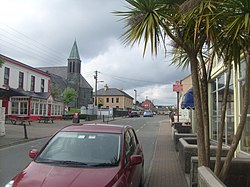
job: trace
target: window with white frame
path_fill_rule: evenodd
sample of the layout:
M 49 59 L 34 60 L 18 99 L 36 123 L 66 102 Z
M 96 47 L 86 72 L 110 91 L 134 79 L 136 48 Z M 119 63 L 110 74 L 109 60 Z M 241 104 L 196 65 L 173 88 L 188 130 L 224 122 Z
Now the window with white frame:
M 18 115 L 28 115 L 28 98 L 11 98 L 11 114 Z
M 248 112 L 246 121 L 244 129 L 242 135 L 240 146 L 241 151 L 243 151 L 249 154 L 250 154 L 250 108 L 248 103 Z M 239 86 L 240 106 L 239 105 L 240 109 L 239 118 L 241 117 L 241 112 L 243 108 L 244 97 L 244 90 L 246 85 L 245 84 L 245 72 L 246 66 L 245 62 L 241 62 L 239 66 Z M 250 97 L 249 95 L 248 97 Z
M 31 82 L 30 91 L 35 91 L 35 76 L 31 76 Z
M 222 107 L 223 95 L 225 90 L 226 78 L 226 73 L 222 73 L 221 75 L 211 81 L 211 133 L 211 139 L 217 141 L 218 136 L 219 128 L 221 124 L 221 111 Z M 227 100 L 226 117 L 225 121 L 224 138 L 224 143 L 230 145 L 232 142 L 232 140 L 234 132 L 234 97 L 233 80 L 231 75 L 229 90 Z M 232 71 L 231 74 L 232 75 Z
M 8 86 L 9 84 L 9 80 L 10 76 L 9 78 L 10 74 L 10 68 L 6 67 L 5 66 L 4 73 L 4 85 Z
M 43 79 L 41 79 L 41 92 L 45 92 L 44 91 L 45 80 Z
M 18 88 L 19 88 L 23 89 L 24 77 L 24 73 L 23 72 L 19 72 L 19 79 Z

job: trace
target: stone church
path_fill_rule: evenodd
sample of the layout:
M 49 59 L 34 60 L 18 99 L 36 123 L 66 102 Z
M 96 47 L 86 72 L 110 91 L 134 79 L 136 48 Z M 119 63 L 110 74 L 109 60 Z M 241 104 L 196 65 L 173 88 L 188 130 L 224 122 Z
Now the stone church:
M 71 107 L 79 108 L 83 106 L 87 107 L 88 105 L 93 103 L 93 89 L 91 86 L 81 74 L 81 61 L 76 41 L 75 40 L 69 56 L 68 61 L 68 65 L 66 66 L 52 67 L 41 67 L 37 68 L 39 69 L 46 72 L 50 74 L 51 78 L 51 82 L 52 94 L 53 92 L 55 98 L 59 100 L 62 100 L 62 94 L 64 90 L 68 87 L 74 88 L 77 92 L 78 93 L 78 97 L 76 101 L 68 104 L 70 108 Z

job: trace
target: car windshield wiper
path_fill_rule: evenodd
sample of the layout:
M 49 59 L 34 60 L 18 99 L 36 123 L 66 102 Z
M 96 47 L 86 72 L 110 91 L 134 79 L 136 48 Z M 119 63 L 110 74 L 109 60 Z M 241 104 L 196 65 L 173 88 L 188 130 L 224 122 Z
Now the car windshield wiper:
M 63 160 L 61 161 L 60 159 L 59 161 L 55 161 L 56 163 L 66 165 L 80 166 L 84 166 L 89 165 L 87 163 L 74 161 Z
M 95 163 L 97 164 L 92 164 L 89 166 L 96 167 L 109 167 L 116 166 L 119 164 L 115 163 Z
M 62 160 L 40 160 L 37 162 L 41 163 L 56 164 L 68 165 L 79 166 L 84 166 L 88 165 L 88 164 L 81 162 L 74 161 Z

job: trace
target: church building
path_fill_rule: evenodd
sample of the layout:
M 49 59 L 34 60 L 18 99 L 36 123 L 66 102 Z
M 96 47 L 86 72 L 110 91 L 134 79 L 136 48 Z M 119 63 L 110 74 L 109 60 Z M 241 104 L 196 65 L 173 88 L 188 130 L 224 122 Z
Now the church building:
M 77 91 L 78 95 L 78 97 L 75 102 L 68 103 L 68 107 L 72 107 L 79 108 L 83 106 L 87 107 L 88 105 L 93 103 L 93 89 L 91 86 L 81 74 L 81 61 L 76 41 L 75 40 L 69 56 L 68 61 L 68 65 L 66 66 L 54 67 L 41 67 L 37 68 L 39 69 L 49 74 L 50 74 L 51 80 L 51 86 L 53 95 L 58 99 L 62 100 L 63 95 L 63 91 L 68 87 L 73 88 Z

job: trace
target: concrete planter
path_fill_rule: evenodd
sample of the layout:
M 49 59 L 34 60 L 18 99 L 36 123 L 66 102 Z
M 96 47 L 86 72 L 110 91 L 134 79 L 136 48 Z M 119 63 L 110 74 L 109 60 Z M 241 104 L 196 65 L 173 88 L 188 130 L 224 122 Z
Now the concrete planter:
M 179 141 L 179 159 L 182 167 L 185 172 L 189 174 L 190 173 L 191 165 L 191 157 L 194 156 L 198 156 L 198 149 L 197 142 L 197 138 L 193 137 L 189 137 L 185 138 L 180 138 Z M 213 157 L 216 155 L 217 146 L 213 144 L 213 145 L 210 146 L 210 156 Z M 222 156 L 226 156 L 227 153 L 229 148 L 227 147 L 223 147 L 222 152 Z
M 179 144 L 179 139 L 182 138 L 193 137 L 193 138 L 197 137 L 197 134 L 189 133 L 180 133 L 176 131 L 175 130 L 173 138 L 175 147 L 175 149 L 178 153 L 179 149 L 180 144 L 179 146 L 180 142 Z
M 250 174 L 249 176 L 250 170 L 250 158 L 234 158 L 232 161 L 227 179 L 226 178 L 225 185 L 228 187 L 234 187 L 239 186 L 250 187 Z M 198 157 L 192 157 L 191 162 L 190 184 L 191 187 L 197 187 L 198 185 Z M 210 160 L 210 168 L 213 172 L 216 158 L 214 157 L 213 156 Z M 223 162 L 225 158 L 226 157 L 222 158 L 222 162 Z M 203 178 L 205 177 L 207 176 L 203 176 Z M 212 180 L 216 180 L 216 177 L 215 179 Z M 205 179 L 208 180 L 210 179 Z
M 192 128 L 191 125 L 185 125 L 184 123 L 180 122 L 176 122 L 172 123 L 172 124 L 174 128 L 179 133 L 191 133 L 192 132 Z

